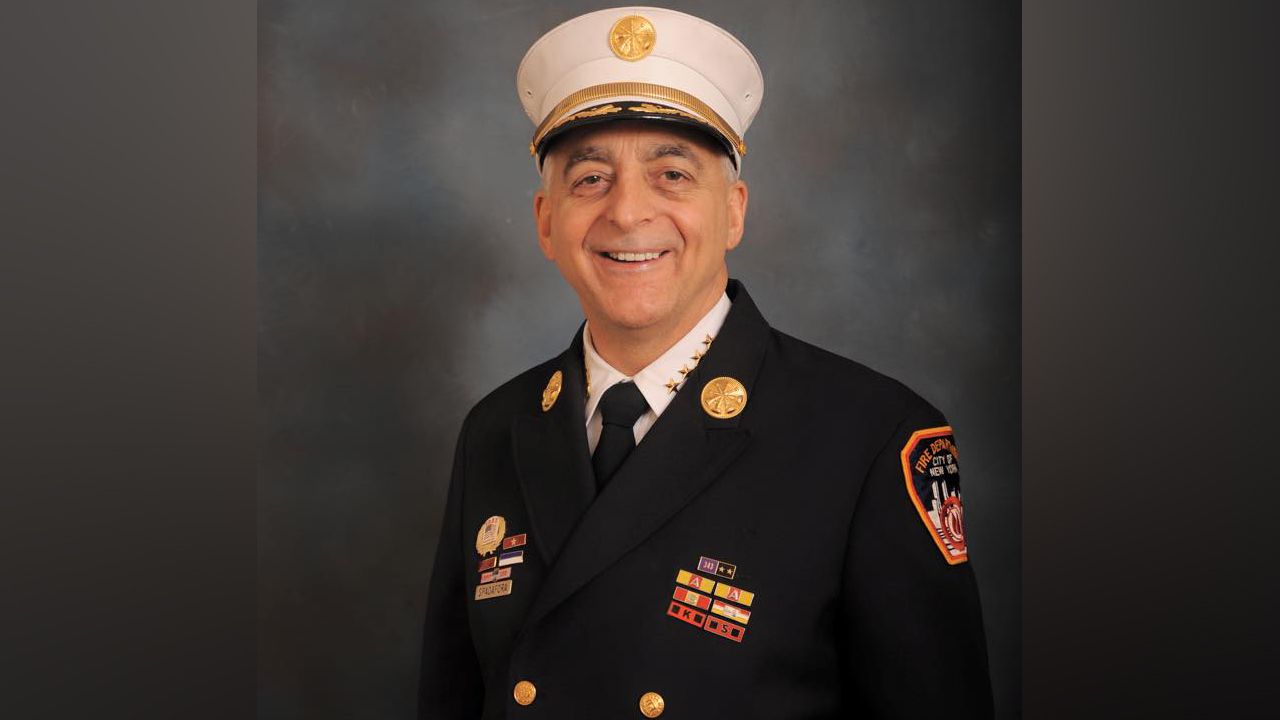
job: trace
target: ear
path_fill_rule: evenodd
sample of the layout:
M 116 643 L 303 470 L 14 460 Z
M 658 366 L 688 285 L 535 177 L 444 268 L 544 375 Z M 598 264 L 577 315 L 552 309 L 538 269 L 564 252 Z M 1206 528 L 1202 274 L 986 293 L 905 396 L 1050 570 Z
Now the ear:
M 533 204 L 533 210 L 540 248 L 545 257 L 550 260 L 554 260 L 554 254 L 551 239 L 551 203 L 545 188 L 540 188 L 534 193 Z
M 747 208 L 749 194 L 747 185 L 744 181 L 738 180 L 730 185 L 727 198 L 729 218 L 726 242 L 726 250 L 732 250 L 740 243 L 745 227 L 745 216 Z

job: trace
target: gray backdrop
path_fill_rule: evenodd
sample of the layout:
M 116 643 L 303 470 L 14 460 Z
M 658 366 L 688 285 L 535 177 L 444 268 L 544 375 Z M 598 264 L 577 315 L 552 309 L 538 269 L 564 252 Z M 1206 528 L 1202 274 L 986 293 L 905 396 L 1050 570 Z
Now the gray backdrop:
M 493 0 L 449 3 L 262 0 L 259 12 L 259 378 L 261 439 L 258 530 L 260 716 L 264 718 L 409 718 L 413 716 L 421 616 L 456 433 L 469 406 L 506 379 L 564 349 L 582 317 L 574 296 L 537 250 L 530 208 L 536 175 L 526 149 L 532 129 L 514 96 L 514 72 L 525 50 L 540 34 L 573 15 L 614 3 Z M 947 413 L 963 449 L 968 538 L 985 608 L 998 715 L 1020 716 L 1020 494 L 1019 9 L 1017 3 L 882 0 L 836 3 L 711 0 L 674 5 L 724 26 L 753 50 L 766 76 L 764 105 L 748 134 L 744 178 L 752 188 L 746 235 L 729 262 L 773 326 L 896 376 Z

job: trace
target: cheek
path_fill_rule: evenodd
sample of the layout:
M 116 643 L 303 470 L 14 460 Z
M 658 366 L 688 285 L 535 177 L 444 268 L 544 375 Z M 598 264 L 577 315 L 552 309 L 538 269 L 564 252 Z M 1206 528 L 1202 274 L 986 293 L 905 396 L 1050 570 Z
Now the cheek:
M 591 229 L 596 214 L 585 209 L 567 205 L 558 209 L 552 228 L 558 246 L 563 249 L 580 248 Z
M 686 250 L 693 253 L 702 254 L 723 249 L 723 239 L 725 234 L 727 214 L 717 206 L 703 205 L 695 209 L 673 214 L 673 219 L 678 230 L 684 238 L 686 245 Z

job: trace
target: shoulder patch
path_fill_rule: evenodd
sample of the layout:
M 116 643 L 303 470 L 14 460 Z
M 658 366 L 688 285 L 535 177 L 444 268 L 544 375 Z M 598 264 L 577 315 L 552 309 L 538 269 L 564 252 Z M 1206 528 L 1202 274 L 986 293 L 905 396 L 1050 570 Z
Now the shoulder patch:
M 907 492 L 927 530 L 948 563 L 954 565 L 967 561 L 967 550 L 965 542 L 958 462 L 958 452 L 950 425 L 919 430 L 911 435 L 901 453 L 901 457 Z

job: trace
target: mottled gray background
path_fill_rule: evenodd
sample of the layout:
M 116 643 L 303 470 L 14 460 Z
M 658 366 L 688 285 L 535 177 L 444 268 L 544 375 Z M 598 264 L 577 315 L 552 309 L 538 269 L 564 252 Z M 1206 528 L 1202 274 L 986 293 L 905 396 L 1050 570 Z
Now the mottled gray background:
M 613 3 L 496 1 L 433 3 L 262 0 L 259 11 L 259 375 L 261 444 L 259 499 L 259 705 L 261 718 L 412 718 L 421 618 L 455 435 L 468 407 L 507 378 L 563 350 L 582 317 L 574 297 L 536 247 L 530 207 L 536 176 L 526 149 L 531 130 L 513 91 L 515 69 L 526 48 L 542 33 L 573 15 Z M 749 133 L 744 175 L 752 190 L 746 236 L 729 261 L 773 326 L 894 375 L 948 413 L 963 451 L 967 529 L 986 614 L 998 715 L 1020 716 L 1020 493 L 1019 8 L 1016 3 L 888 0 L 819 3 L 718 0 L 674 5 L 722 25 L 751 47 L 766 75 L 764 105 Z

